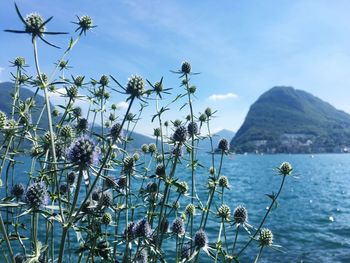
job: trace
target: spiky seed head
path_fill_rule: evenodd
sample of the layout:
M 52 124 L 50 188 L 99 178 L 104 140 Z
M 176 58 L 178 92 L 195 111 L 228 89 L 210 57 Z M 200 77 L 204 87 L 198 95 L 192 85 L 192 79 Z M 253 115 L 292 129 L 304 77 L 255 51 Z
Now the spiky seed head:
M 227 177 L 225 176 L 220 176 L 219 180 L 218 181 L 219 186 L 223 188 L 228 188 L 229 186 L 229 182 Z
M 243 224 L 247 222 L 248 220 L 248 212 L 246 208 L 244 206 L 240 205 L 241 206 L 236 207 L 233 214 L 235 223 L 239 224 Z
M 176 142 L 184 143 L 186 141 L 187 135 L 187 130 L 185 126 L 179 126 L 175 131 L 173 135 L 173 140 Z
M 185 74 L 189 74 L 191 71 L 191 66 L 189 62 L 186 61 L 182 63 L 181 68 L 181 72 Z
M 142 77 L 140 76 L 135 75 L 135 76 L 130 77 L 127 84 L 126 93 L 130 95 L 131 97 L 135 97 L 138 98 L 142 96 L 144 92 L 144 81 Z
M 74 172 L 70 172 L 67 176 L 67 182 L 69 185 L 73 185 L 75 182 L 76 177 Z
M 271 246 L 273 243 L 273 234 L 270 229 L 264 228 L 262 230 L 261 228 L 259 239 L 260 246 Z
M 188 204 L 186 207 L 185 211 L 186 213 L 187 214 L 191 216 L 194 216 L 196 212 L 196 208 L 194 204 Z
M 158 191 L 158 187 L 157 183 L 153 182 L 149 182 L 146 187 L 147 191 L 150 193 L 156 193 Z
M 207 119 L 207 115 L 204 113 L 200 115 L 199 120 L 201 123 L 205 122 Z
M 80 32 L 85 34 L 86 32 L 94 27 L 93 25 L 93 21 L 90 16 L 85 15 L 80 17 L 79 18 L 78 24 L 79 26 L 77 30 L 78 30 L 82 31 Z
M 17 80 L 19 84 L 20 85 L 21 85 L 27 82 L 29 78 L 28 76 L 24 74 L 20 74 L 18 78 L 17 79 Z
M 121 130 L 122 128 L 120 123 L 115 123 L 112 127 L 110 131 L 112 138 L 116 140 L 116 139 L 120 138 L 122 130 Z
M 223 219 L 228 220 L 230 218 L 231 212 L 230 207 L 228 205 L 224 204 L 222 204 L 218 209 L 218 216 L 222 218 Z
M 106 86 L 108 85 L 109 81 L 109 79 L 107 75 L 102 75 L 100 78 L 99 83 L 100 85 L 105 87 Z
M 88 128 L 88 123 L 87 119 L 83 118 L 79 118 L 77 122 L 77 130 L 81 132 L 82 131 L 86 131 Z
M 190 86 L 188 90 L 188 91 L 190 94 L 194 94 L 195 93 L 197 88 L 195 87 L 197 86 L 192 85 L 194 86 Z
M 149 152 L 151 153 L 155 153 L 157 151 L 157 147 L 156 144 L 152 143 L 150 144 L 149 145 Z
M 217 170 L 213 167 L 210 167 L 209 170 L 210 175 L 215 175 L 216 171 Z
M 147 144 L 143 144 L 141 147 L 141 149 L 143 153 L 147 153 L 149 150 L 149 146 Z
M 21 57 L 16 57 L 13 63 L 14 66 L 18 68 L 23 68 L 25 65 L 25 58 Z
M 172 224 L 172 232 L 177 235 L 182 236 L 185 232 L 185 228 L 184 223 L 182 219 L 178 217 L 178 218 L 175 219 Z
M 132 172 L 134 168 L 135 162 L 132 156 L 126 156 L 123 161 L 123 165 L 125 173 L 126 172 Z
M 25 31 L 33 36 L 42 36 L 45 31 L 45 26 L 43 26 L 44 21 L 42 17 L 37 13 L 31 13 L 27 15 L 25 19 L 26 24 L 25 27 Z
M 228 141 L 224 138 L 220 140 L 218 145 L 218 149 L 222 151 L 223 152 L 227 152 L 229 150 L 229 146 Z
M 98 151 L 94 141 L 89 137 L 87 136 L 81 136 L 81 137 L 77 139 L 73 142 L 68 150 L 67 155 L 67 160 L 74 164 L 78 166 L 83 169 L 87 168 L 93 164 L 98 160 Z
M 67 90 L 67 96 L 71 99 L 73 99 L 77 97 L 78 95 L 78 87 L 74 85 L 71 85 Z
M 207 246 L 208 240 L 207 234 L 201 229 L 199 230 L 195 233 L 194 240 L 194 242 L 195 246 L 199 248 L 203 248 L 203 247 Z
M 161 132 L 160 128 L 155 128 L 153 134 L 155 137 L 160 137 L 161 136 Z
M 184 244 L 186 245 L 183 245 L 181 252 L 181 259 L 189 259 L 191 254 L 191 249 L 189 245 L 188 244 Z
M 180 126 L 182 122 L 181 120 L 177 119 L 173 122 L 174 127 L 176 128 Z
M 149 238 L 151 235 L 151 228 L 147 220 L 148 219 L 142 219 L 138 221 L 133 228 L 134 236 L 139 237 Z
M 117 180 L 117 184 L 119 188 L 123 188 L 122 189 L 127 187 L 127 177 L 123 176 L 121 177 Z
M 0 129 L 4 128 L 6 124 L 7 120 L 6 114 L 2 111 L 0 111 Z
M 154 85 L 154 91 L 158 94 L 160 94 L 163 90 L 163 84 L 160 82 L 156 82 Z
M 46 205 L 48 204 L 48 200 L 49 198 L 47 188 L 44 182 L 38 182 L 30 185 L 27 189 L 25 196 L 26 203 L 32 207 L 34 208 L 38 208 L 41 206 Z
M 181 183 L 180 181 L 177 189 L 178 194 L 179 193 L 184 194 L 188 191 L 188 188 L 189 190 L 187 182 L 183 181 Z
M 100 195 L 99 191 L 95 190 L 94 190 L 91 195 L 92 200 L 97 201 L 101 200 L 100 199 Z
M 82 115 L 82 108 L 80 107 L 75 107 L 73 110 L 73 115 L 77 118 L 81 117 Z
M 109 225 L 112 221 L 112 217 L 110 213 L 104 213 L 101 220 L 102 224 L 107 225 Z
M 25 189 L 23 185 L 24 184 L 18 183 L 16 184 L 14 184 L 11 190 L 11 192 L 12 196 L 17 197 L 15 198 L 20 199 L 23 195 L 25 191 Z
M 103 206 L 109 207 L 113 205 L 113 196 L 111 192 L 105 192 L 101 194 L 100 201 Z
M 278 169 L 279 174 L 286 176 L 291 174 L 293 170 L 293 169 L 290 163 L 288 162 L 283 162 Z
M 78 87 L 81 87 L 83 84 L 84 78 L 86 77 L 82 76 L 79 75 L 75 77 L 74 80 L 74 85 Z
M 212 109 L 209 107 L 208 106 L 205 110 L 205 113 L 208 118 L 212 116 Z
M 61 129 L 60 134 L 62 138 L 66 140 L 67 139 L 71 139 L 73 136 L 73 129 L 72 127 L 68 125 L 64 125 Z
M 111 106 L 112 111 L 113 110 L 117 110 L 118 108 L 117 104 L 113 103 Z
M 190 122 L 187 127 L 188 134 L 191 136 L 193 135 L 197 135 L 198 133 L 198 126 L 196 122 Z
M 60 70 L 66 69 L 68 64 L 68 61 L 62 60 L 60 62 L 59 60 L 58 68 L 59 66 Z
M 155 174 L 161 177 L 165 176 L 166 172 L 165 166 L 162 164 L 158 164 L 160 165 L 157 165 Z

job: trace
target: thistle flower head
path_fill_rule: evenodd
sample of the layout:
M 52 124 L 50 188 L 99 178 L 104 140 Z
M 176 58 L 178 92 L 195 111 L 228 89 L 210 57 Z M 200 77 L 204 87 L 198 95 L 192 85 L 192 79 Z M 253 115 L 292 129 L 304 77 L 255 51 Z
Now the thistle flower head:
M 227 152 L 229 150 L 229 146 L 228 141 L 224 138 L 220 140 L 218 145 L 218 149 L 222 151 L 223 152 Z
M 157 165 L 156 169 L 155 174 L 161 177 L 165 176 L 166 172 L 165 166 L 162 164 L 158 164 L 160 165 Z
M 188 91 L 190 94 L 194 94 L 196 91 L 197 87 L 193 85 L 189 87 Z
M 147 153 L 149 150 L 149 146 L 147 144 L 143 144 L 141 147 L 141 149 L 143 153 Z
M 43 26 L 44 21 L 42 17 L 37 13 L 31 13 L 27 15 L 25 19 L 25 29 L 26 33 L 31 34 L 33 35 L 31 36 L 42 36 L 45 31 L 45 26 Z
M 156 193 L 158 191 L 158 187 L 157 183 L 153 182 L 149 182 L 146 187 L 147 191 L 150 193 Z
M 68 125 L 64 125 L 61 129 L 60 134 L 63 138 L 64 139 L 70 139 L 72 138 L 74 133 L 73 134 L 73 129 L 72 127 Z
M 108 207 L 109 207 L 113 205 L 113 196 L 111 192 L 105 192 L 101 194 L 100 201 L 101 205 Z
M 293 170 L 293 169 L 290 163 L 288 162 L 283 162 L 278 169 L 279 174 L 286 176 L 291 174 Z
M 186 141 L 187 135 L 187 130 L 185 126 L 178 126 L 173 135 L 173 140 L 176 142 L 184 143 Z
M 74 78 L 73 76 L 73 81 L 75 86 L 80 87 L 83 85 L 84 79 L 86 77 L 82 76 L 79 75 Z
M 120 123 L 115 123 L 112 127 L 110 131 L 112 138 L 115 140 L 121 137 L 122 130 L 120 129 L 122 128 Z
M 68 61 L 64 60 L 60 60 L 58 64 L 58 68 L 59 66 L 60 70 L 67 69 L 68 68 L 67 64 L 68 66 Z
M 12 64 L 19 69 L 24 67 L 25 65 L 25 58 L 21 57 L 16 57 Z
M 271 231 L 272 230 L 266 229 L 268 228 L 264 228 L 260 230 L 260 234 L 259 239 L 260 246 L 271 246 L 273 243 L 273 235 Z
M 151 228 L 147 220 L 145 218 L 138 221 L 133 228 L 133 230 L 134 236 L 139 237 L 149 238 L 151 235 Z
M 28 187 L 25 195 L 25 199 L 26 201 L 31 207 L 38 208 L 43 205 L 47 205 L 48 204 L 48 200 L 49 198 L 47 188 L 44 182 L 39 182 L 31 184 L 29 187 Z
M 182 219 L 178 217 L 178 218 L 175 219 L 172 224 L 172 232 L 177 235 L 182 236 L 185 232 L 185 228 L 184 223 Z
M 144 94 L 144 81 L 142 77 L 140 76 L 134 75 L 136 76 L 132 76 L 128 81 L 126 89 L 126 93 L 133 97 L 139 98 L 140 97 Z
M 156 82 L 154 85 L 154 91 L 158 94 L 160 94 L 163 90 L 163 86 L 162 82 Z
M 140 157 L 139 153 L 135 152 L 132 157 L 133 157 L 133 158 L 135 162 L 139 161 Z
M 181 126 L 182 122 L 181 120 L 177 119 L 173 122 L 174 127 L 176 128 L 180 126 Z
M 68 189 L 68 184 L 64 183 L 62 184 L 61 184 L 59 189 L 61 194 L 66 194 L 67 193 L 69 188 Z
M 98 190 L 94 190 L 91 195 L 92 200 L 97 201 L 101 200 L 100 199 L 100 192 Z
M 203 248 L 203 247 L 207 246 L 208 240 L 207 234 L 201 229 L 199 230 L 195 233 L 194 240 L 194 242 L 195 246 L 199 248 Z
M 152 143 L 150 144 L 149 145 L 149 152 L 151 153 L 155 153 L 157 151 L 157 147 L 156 144 Z
M 27 260 L 26 256 L 22 254 L 18 254 L 20 253 L 16 254 L 14 258 L 15 258 L 15 263 L 25 263 Z
M 128 239 L 130 239 L 134 237 L 135 236 L 134 233 L 135 235 L 134 229 L 136 224 L 134 223 L 136 222 L 131 221 L 133 222 L 129 222 L 127 226 L 124 230 L 124 237 L 128 237 Z
M 80 132 L 85 131 L 88 129 L 88 123 L 87 119 L 83 118 L 79 118 L 77 121 L 77 126 L 76 126 L 78 131 Z
M 7 120 L 6 114 L 2 111 L 0 111 L 0 129 L 4 128 L 6 124 Z
M 161 132 L 160 128 L 155 128 L 153 134 L 155 137 L 160 137 L 161 136 Z
M 197 135 L 198 133 L 198 127 L 197 123 L 193 122 L 190 122 L 187 127 L 188 134 L 191 136 L 193 135 Z
M 106 86 L 108 85 L 109 81 L 109 79 L 107 75 L 102 75 L 99 81 L 99 83 L 100 85 L 105 87 Z
M 127 186 L 127 178 L 123 176 L 124 177 L 120 177 L 117 181 L 117 184 L 119 188 L 126 188 Z
M 91 17 L 84 15 L 85 16 L 78 17 L 78 22 L 76 23 L 79 27 L 75 30 L 77 31 L 75 32 L 80 31 L 80 36 L 83 32 L 85 36 L 86 34 L 86 32 L 96 26 L 93 25 L 93 19 L 92 21 Z
M 181 252 L 181 259 L 188 259 L 190 257 L 191 253 L 191 249 L 189 245 L 188 244 L 184 244 L 186 245 L 183 245 Z
M 196 208 L 194 204 L 188 204 L 186 207 L 185 211 L 186 213 L 187 214 L 191 216 L 194 216 L 196 212 Z
M 191 71 L 191 66 L 189 62 L 186 61 L 182 63 L 181 68 L 181 72 L 185 74 L 189 74 Z
M 218 182 L 219 186 L 223 188 L 228 188 L 229 186 L 229 182 L 227 177 L 225 176 L 220 176 Z
M 15 198 L 20 199 L 23 195 L 25 191 L 25 190 L 24 186 L 20 183 L 16 184 L 14 184 L 11 190 L 11 192 L 12 196 L 17 197 Z
M 71 99 L 75 99 L 78 95 L 78 87 L 74 85 L 72 85 L 68 88 L 67 88 L 66 92 L 68 97 Z
M 110 213 L 104 213 L 101 220 L 102 224 L 107 225 L 109 225 L 112 221 L 112 217 Z
M 69 161 L 75 165 L 79 166 L 82 170 L 87 168 L 97 161 L 98 157 L 98 153 L 97 148 L 94 142 L 90 137 L 86 136 L 82 136 L 72 143 L 69 149 L 68 148 L 67 157 L 68 161 Z
M 75 107 L 73 110 L 73 115 L 77 118 L 81 117 L 82 115 L 82 108 L 80 107 Z
M 218 209 L 218 216 L 223 219 L 228 220 L 230 218 L 231 212 L 230 207 L 228 205 L 224 204 L 222 204 Z
M 209 107 L 205 109 L 205 113 L 207 117 L 208 118 L 212 116 L 212 109 Z
M 247 222 L 248 220 L 248 212 L 245 207 L 240 205 L 241 206 L 236 207 L 233 214 L 235 223 L 239 224 L 243 224 Z
M 201 123 L 205 122 L 207 119 L 207 115 L 203 113 L 203 114 L 200 115 L 199 120 Z
M 132 172 L 134 169 L 135 162 L 133 157 L 131 156 L 126 156 L 123 161 L 123 168 L 125 172 Z
M 187 182 L 183 181 L 181 182 L 179 182 L 177 190 L 178 193 L 185 194 L 188 190 L 189 189 L 188 186 Z

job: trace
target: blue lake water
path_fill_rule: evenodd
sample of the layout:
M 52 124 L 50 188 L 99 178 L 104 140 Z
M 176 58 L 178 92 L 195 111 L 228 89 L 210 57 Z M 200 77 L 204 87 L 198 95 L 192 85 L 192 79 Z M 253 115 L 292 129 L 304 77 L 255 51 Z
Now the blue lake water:
M 231 189 L 225 192 L 225 202 L 230 206 L 232 211 L 238 204 L 244 204 L 248 211 L 250 224 L 257 226 L 262 218 L 271 200 L 264 195 L 278 190 L 282 177 L 276 175 L 274 168 L 284 161 L 290 162 L 294 168 L 294 173 L 299 179 L 288 177 L 283 190 L 278 201 L 279 207 L 271 212 L 265 225 L 274 232 L 274 243 L 282 246 L 285 253 L 274 251 L 270 249 L 264 249 L 262 259 L 258 262 L 350 262 L 350 155 L 342 154 L 320 154 L 313 157 L 309 155 L 232 155 L 225 158 L 221 173 L 229 178 Z M 205 190 L 208 174 L 208 167 L 197 170 L 198 192 L 204 203 L 206 199 Z M 210 242 L 216 242 L 219 226 L 218 219 L 213 216 L 208 223 L 208 234 Z M 243 263 L 253 261 L 258 251 L 257 244 L 253 244 L 241 258 Z M 190 182 L 190 173 L 184 166 L 179 168 L 176 176 L 183 180 Z M 243 242 L 248 240 L 248 236 L 242 232 L 239 238 L 238 250 Z M 209 166 L 210 160 L 208 155 L 200 156 L 202 164 Z M 233 242 L 234 236 L 234 228 L 228 228 L 227 238 Z M 202 254 L 200 262 L 212 262 L 209 258 Z M 170 243 L 165 249 L 170 253 L 175 249 Z M 200 221 L 200 216 L 198 215 L 195 220 Z M 187 204 L 181 204 L 181 210 Z M 215 162 L 219 161 L 218 154 Z

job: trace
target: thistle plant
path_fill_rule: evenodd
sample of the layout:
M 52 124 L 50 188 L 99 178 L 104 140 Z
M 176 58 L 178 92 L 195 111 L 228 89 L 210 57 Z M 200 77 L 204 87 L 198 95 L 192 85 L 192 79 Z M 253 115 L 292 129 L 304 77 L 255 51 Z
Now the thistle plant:
M 54 64 L 52 76 L 41 72 L 37 39 L 49 45 L 42 48 L 58 47 L 47 40 L 47 36 L 67 34 L 48 31 L 52 18 L 45 19 L 35 12 L 23 17 L 17 5 L 15 9 L 22 27 L 20 30 L 9 29 L 4 31 L 15 33 L 23 33 L 30 36 L 35 61 L 33 71 L 22 57 L 15 58 L 10 66 L 14 68 L 13 79 L 13 98 L 11 112 L 0 112 L 0 137 L 2 145 L 0 152 L 0 187 L 5 189 L 1 193 L 0 231 L 1 235 L 0 249 L 9 262 L 133 262 L 175 261 L 180 262 L 201 262 L 206 256 L 212 261 L 240 260 L 249 245 L 258 251 L 257 262 L 261 256 L 263 247 L 274 247 L 272 232 L 264 227 L 269 214 L 276 203 L 287 178 L 292 175 L 293 167 L 285 161 L 276 170 L 282 181 L 277 193 L 268 195 L 272 202 L 257 227 L 248 224 L 248 213 L 247 208 L 223 197 L 232 192 L 236 173 L 222 175 L 226 158 L 230 155 L 229 142 L 224 137 L 214 146 L 211 123 L 217 112 L 208 107 L 196 115 L 196 95 L 201 89 L 191 82 L 198 75 L 188 61 L 183 62 L 175 73 L 181 78 L 175 98 L 164 77 L 153 82 L 138 75 L 132 75 L 128 80 L 120 81 L 111 74 L 104 74 L 98 77 L 81 75 L 75 76 L 69 74 L 71 66 L 69 58 L 74 46 L 96 26 L 89 16 L 77 17 L 74 31 L 68 46 Z M 134 130 L 142 117 L 147 118 L 144 113 L 146 106 L 155 109 L 150 121 L 154 134 L 154 142 L 135 146 L 132 139 Z M 121 94 L 128 105 L 125 113 L 121 113 L 113 100 L 116 93 Z M 21 157 L 31 166 L 19 176 L 17 167 Z M 210 151 L 203 161 L 201 144 L 207 138 L 210 142 Z M 34 91 L 32 96 L 23 100 L 20 94 L 24 84 Z M 52 94 L 62 97 L 64 103 L 52 109 L 51 98 Z M 170 120 L 166 114 L 169 110 L 181 112 L 178 119 Z M 88 102 L 88 109 L 80 108 L 77 103 L 80 98 Z M 45 105 L 35 106 L 39 96 L 44 96 Z M 47 117 L 47 123 L 41 123 L 45 113 Z M 241 234 L 241 230 L 249 232 L 249 236 Z M 211 229 L 217 229 L 219 233 L 212 233 Z M 38 110 L 39 118 L 33 118 Z M 25 226 L 31 220 L 31 227 Z M 183 105 L 177 109 L 177 103 Z

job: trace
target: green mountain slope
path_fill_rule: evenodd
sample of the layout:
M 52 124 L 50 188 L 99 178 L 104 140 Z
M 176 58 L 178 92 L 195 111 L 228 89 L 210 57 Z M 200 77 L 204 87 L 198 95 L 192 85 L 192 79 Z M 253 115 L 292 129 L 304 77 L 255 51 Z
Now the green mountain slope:
M 350 115 L 342 111 L 336 109 L 328 103 L 304 91 L 295 89 L 291 87 L 274 87 L 260 96 L 256 102 L 251 106 L 249 111 L 243 124 L 234 137 L 231 142 L 231 148 L 238 153 L 255 151 L 272 153 L 276 152 L 303 153 L 338 152 L 346 151 L 350 145 Z

